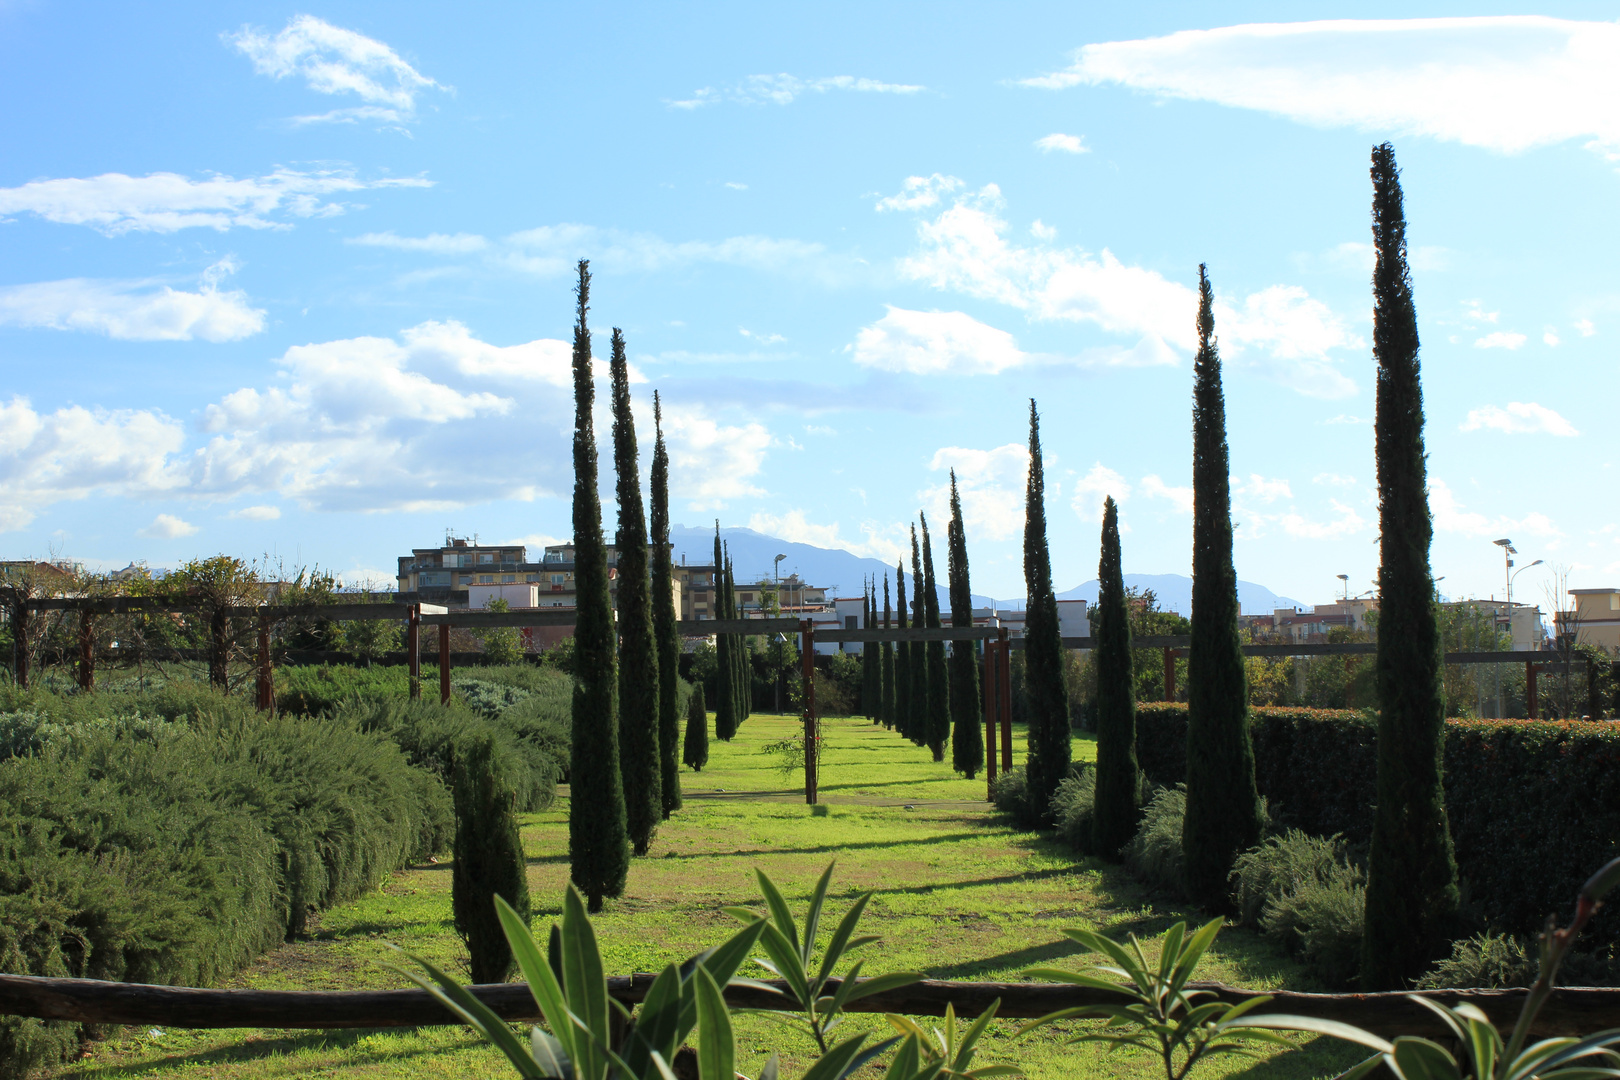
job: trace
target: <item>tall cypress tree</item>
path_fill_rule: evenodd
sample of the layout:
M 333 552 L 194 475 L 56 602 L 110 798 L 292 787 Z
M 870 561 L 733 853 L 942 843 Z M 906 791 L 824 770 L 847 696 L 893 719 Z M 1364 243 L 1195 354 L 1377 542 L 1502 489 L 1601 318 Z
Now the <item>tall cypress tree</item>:
M 918 746 L 928 745 L 930 721 L 927 650 L 924 642 L 911 643 L 908 668 L 910 677 L 910 710 L 907 735 Z M 912 579 L 911 624 L 914 629 L 926 627 L 925 577 L 922 567 L 916 525 L 911 525 Z
M 688 712 L 683 744 L 683 763 L 699 772 L 707 762 L 709 753 L 708 730 L 708 716 L 704 705 L 703 685 L 700 680 L 694 687 L 688 701 Z
M 733 710 L 738 725 L 751 714 L 751 699 L 749 673 L 750 661 L 746 634 L 734 634 L 731 646 Z M 738 619 L 743 616 L 737 600 L 734 565 L 729 556 L 729 544 L 725 558 L 728 618 Z
M 1063 648 L 1050 566 L 1044 507 L 1044 471 L 1039 434 L 1039 418 L 1033 398 L 1030 405 L 1029 468 L 1026 491 L 1026 524 L 1024 540 L 1024 567 L 1027 592 L 1025 634 L 1025 684 L 1029 710 L 1027 767 L 1028 811 L 1032 820 L 1047 820 L 1052 795 L 1071 767 L 1067 693 L 1063 680 Z
M 897 709 L 896 698 L 896 663 L 894 642 L 885 641 L 882 645 L 880 655 L 882 690 L 882 717 L 885 727 L 894 728 Z M 882 624 L 884 629 L 889 629 L 891 625 L 891 605 L 889 580 L 886 574 L 883 584 L 883 611 Z
M 715 737 L 722 741 L 730 741 L 737 727 L 732 689 L 731 635 L 719 632 L 716 636 L 716 659 L 714 717 Z M 714 565 L 712 610 L 717 621 L 729 619 L 726 608 L 725 563 L 718 519 L 716 520 L 713 556 Z
M 1184 880 L 1189 897 L 1208 908 L 1222 911 L 1230 907 L 1229 876 L 1236 855 L 1259 841 L 1263 826 L 1249 726 L 1248 692 L 1237 622 L 1239 614 L 1230 512 L 1229 463 L 1220 357 L 1215 339 L 1212 290 L 1204 264 L 1199 267 L 1198 351 L 1194 362 L 1193 459 L 1194 508 L 1192 622 L 1188 674 L 1187 789 L 1183 831 Z
M 1379 574 L 1380 605 L 1376 665 L 1379 707 L 1377 782 L 1367 890 L 1361 985 L 1370 990 L 1401 988 L 1422 972 L 1446 944 L 1446 932 L 1459 906 L 1457 876 L 1442 783 L 1444 720 L 1440 642 L 1429 556 L 1433 530 L 1427 500 L 1418 332 L 1408 264 L 1403 198 L 1392 145 L 1384 142 L 1372 151 L 1374 267 L 1374 357 L 1377 364 L 1376 451 L 1380 504 L 1381 564 Z
M 594 402 L 590 335 L 587 324 L 590 278 L 587 260 L 578 262 L 577 310 L 572 359 L 576 412 L 573 448 L 575 479 L 573 506 L 576 587 L 575 668 L 572 701 L 569 832 L 571 881 L 587 898 L 590 911 L 601 911 L 603 898 L 622 894 L 627 878 L 630 854 L 619 754 L 617 656 L 598 488 L 598 469 L 592 409 Z
M 668 481 L 669 459 L 661 427 L 661 401 L 654 391 L 655 448 L 651 473 L 651 539 L 654 546 L 651 567 L 653 630 L 658 660 L 659 693 L 658 704 L 658 726 L 661 772 L 662 815 L 666 819 L 682 805 L 680 785 L 681 726 L 679 713 L 678 670 L 681 648 L 674 594 L 675 588 L 670 537 Z
M 530 913 L 525 857 L 514 812 L 515 794 L 507 777 L 507 769 L 491 734 L 466 737 L 457 744 L 451 784 L 456 821 L 452 869 L 452 908 L 455 927 L 468 945 L 473 983 L 503 983 L 512 968 L 513 953 L 498 918 L 493 897 L 500 896 L 526 919 Z
M 612 403 L 619 530 L 616 543 L 618 554 L 619 705 L 622 770 L 629 836 L 635 855 L 646 855 L 663 813 L 659 718 L 659 662 L 654 635 L 650 593 L 647 527 L 639 481 L 638 451 L 629 388 L 628 367 L 622 333 L 615 327 L 612 336 Z
M 1097 755 L 1093 820 L 1094 852 L 1116 862 L 1136 831 L 1139 816 L 1137 798 L 1139 765 L 1136 750 L 1135 710 L 1130 621 L 1123 581 L 1117 505 L 1110 495 L 1105 501 L 1102 525 L 1098 604 L 1095 616 L 1096 719 Z
M 932 641 L 925 644 L 928 697 L 927 743 L 935 761 L 943 761 L 945 748 L 951 733 L 951 718 L 948 677 L 944 641 Z M 924 577 L 924 591 L 926 626 L 939 629 L 942 624 L 929 532 L 925 514 L 920 512 Z
M 980 692 L 975 642 L 957 639 L 951 646 L 949 686 L 950 715 L 954 723 L 952 743 L 953 769 L 971 780 L 984 763 L 983 732 L 980 723 Z M 955 475 L 951 469 L 950 521 L 948 525 L 948 583 L 951 608 L 951 626 L 965 628 L 973 626 L 972 603 L 965 533 Z
M 910 643 L 896 642 L 894 672 L 895 729 L 900 735 L 909 737 L 910 729 L 912 681 Z M 906 588 L 903 560 L 897 564 L 896 572 L 897 628 L 903 630 L 908 627 Z

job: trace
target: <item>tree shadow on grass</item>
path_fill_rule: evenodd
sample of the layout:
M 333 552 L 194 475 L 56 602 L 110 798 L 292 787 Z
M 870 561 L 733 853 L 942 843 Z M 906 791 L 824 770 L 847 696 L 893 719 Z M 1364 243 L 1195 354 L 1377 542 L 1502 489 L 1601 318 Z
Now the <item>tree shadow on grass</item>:
M 327 1048 L 344 1053 L 344 1067 L 385 1066 L 390 1062 L 400 1062 L 455 1053 L 478 1046 L 481 1041 L 469 1031 L 465 1044 L 400 1049 L 376 1048 L 370 1051 L 356 1050 L 356 1045 L 368 1036 L 381 1033 L 398 1034 L 413 1032 L 415 1028 L 390 1027 L 313 1032 L 255 1039 L 249 1033 L 260 1029 L 244 1029 L 244 1042 L 188 1054 L 167 1055 L 143 1062 L 106 1062 L 83 1068 L 69 1069 L 56 1074 L 58 1080 L 94 1080 L 99 1077 L 125 1077 L 282 1057 L 303 1051 Z
M 667 852 L 658 858 L 676 860 L 702 860 L 763 855 L 779 856 L 801 854 L 833 854 L 856 850 L 930 845 L 939 843 L 983 839 L 985 835 L 976 831 L 944 834 L 922 835 L 911 839 L 830 844 L 805 847 L 765 847 L 748 850 L 737 849 L 731 852 Z
M 928 974 L 929 979 L 948 980 L 962 979 L 967 980 L 980 979 L 994 972 L 1003 977 L 1007 968 L 1017 971 L 1027 967 L 1049 964 L 1054 961 L 1078 955 L 1084 951 L 1079 945 L 1067 939 L 1060 939 L 1055 941 L 943 967 L 929 967 Z

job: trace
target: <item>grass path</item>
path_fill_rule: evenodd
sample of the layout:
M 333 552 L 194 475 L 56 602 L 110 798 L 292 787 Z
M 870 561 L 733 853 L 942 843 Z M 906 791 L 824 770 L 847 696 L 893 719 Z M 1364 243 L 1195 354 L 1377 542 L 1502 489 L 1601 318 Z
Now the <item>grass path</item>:
M 755 867 L 771 875 L 797 909 L 828 862 L 837 859 L 830 906 L 836 916 L 861 890 L 875 892 L 862 928 L 884 939 L 866 950 L 868 973 L 911 968 L 937 978 L 1012 980 L 1032 964 L 1071 963 L 1078 950 L 1059 934 L 1063 926 L 1092 924 L 1115 934 L 1154 935 L 1185 912 L 1148 893 L 1117 869 L 1075 858 L 1053 840 L 1013 831 L 985 805 L 985 782 L 963 780 L 905 740 L 861 720 L 828 720 L 820 805 L 811 808 L 763 748 L 796 729 L 791 718 L 755 715 L 731 744 L 713 743 L 710 768 L 682 774 L 687 806 L 661 828 L 650 855 L 633 863 L 628 890 L 596 920 L 607 968 L 612 973 L 658 970 L 721 940 L 736 924 L 718 909 L 730 904 L 758 905 Z M 83 1080 L 134 1077 L 505 1077 L 503 1062 L 462 1029 L 450 1027 L 321 1033 L 252 1030 L 136 1032 L 96 1045 L 85 1059 L 56 1075 Z M 403 870 L 375 894 L 324 914 L 310 939 L 282 946 L 239 975 L 235 984 L 263 988 L 342 989 L 407 985 L 387 964 L 391 942 L 455 970 L 465 955 L 450 925 L 448 861 Z M 1156 1059 L 1060 1045 L 1065 1034 L 1049 1030 L 1016 1042 L 1006 1022 L 991 1041 L 988 1059 L 1016 1063 L 1035 1080 L 1085 1076 L 1162 1077 Z M 566 798 L 550 811 L 525 818 L 523 833 L 538 928 L 557 918 L 567 877 Z M 1257 988 L 1311 988 L 1293 963 L 1255 935 L 1228 929 L 1200 975 Z M 1354 1057 L 1319 1040 L 1266 1061 L 1206 1065 L 1195 1076 L 1211 1077 L 1235 1070 L 1265 1080 L 1331 1076 Z M 772 1049 L 782 1051 L 789 1077 L 803 1072 L 809 1041 L 770 1017 L 748 1016 L 739 1024 L 740 1069 L 752 1076 Z M 880 1017 L 854 1016 L 850 1029 L 887 1027 Z M 1076 740 L 1076 758 L 1093 757 L 1092 743 Z

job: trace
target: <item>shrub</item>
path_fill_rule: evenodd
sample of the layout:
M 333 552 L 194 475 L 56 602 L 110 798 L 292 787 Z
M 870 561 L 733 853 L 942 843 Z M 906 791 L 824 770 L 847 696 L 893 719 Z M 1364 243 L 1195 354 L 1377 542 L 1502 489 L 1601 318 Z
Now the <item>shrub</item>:
M 1236 883 L 1233 899 L 1244 920 L 1260 927 L 1267 935 L 1278 939 L 1323 981 L 1336 986 L 1350 986 L 1356 978 L 1360 958 L 1366 878 L 1362 868 L 1351 863 L 1341 838 L 1312 837 L 1298 830 L 1291 830 L 1239 855 L 1231 876 Z
M 991 788 L 991 799 L 997 810 L 1013 817 L 1021 827 L 1032 827 L 1039 823 L 1038 815 L 1032 815 L 1029 808 L 1027 779 L 1023 767 L 1018 767 L 999 773 Z
M 1179 784 L 1173 788 L 1162 789 L 1148 802 L 1140 825 L 1124 852 L 1127 867 L 1140 878 L 1157 887 L 1177 895 L 1181 894 L 1183 865 L 1182 836 L 1185 807 L 1185 786 Z
M 1269 837 L 1259 845 L 1243 853 L 1236 859 L 1230 879 L 1234 883 L 1233 900 L 1240 922 L 1257 926 L 1267 903 L 1297 888 L 1308 881 L 1322 880 L 1330 876 L 1334 866 L 1346 861 L 1344 844 L 1341 837 L 1323 838 L 1307 834 L 1297 829 L 1290 829 L 1281 835 Z
M 1059 837 L 1079 854 L 1093 854 L 1095 849 L 1094 822 L 1096 769 L 1081 765 L 1058 785 L 1050 804 L 1051 815 L 1056 824 Z
M 1528 987 L 1535 980 L 1538 960 L 1522 938 L 1510 935 L 1482 933 L 1453 942 L 1451 956 L 1439 962 L 1416 982 L 1417 989 Z
M 527 921 L 530 912 L 525 859 L 513 808 L 515 794 L 507 778 L 507 766 L 492 734 L 485 732 L 464 738 L 454 768 L 453 785 L 456 825 L 452 871 L 452 900 L 454 924 L 469 947 L 471 980 L 475 983 L 504 982 L 512 967 L 513 955 L 497 916 L 494 898 L 499 896 Z
M 707 762 L 709 756 L 708 715 L 705 708 L 703 687 L 701 682 L 693 687 L 688 698 L 687 718 L 683 741 L 683 764 L 699 772 Z

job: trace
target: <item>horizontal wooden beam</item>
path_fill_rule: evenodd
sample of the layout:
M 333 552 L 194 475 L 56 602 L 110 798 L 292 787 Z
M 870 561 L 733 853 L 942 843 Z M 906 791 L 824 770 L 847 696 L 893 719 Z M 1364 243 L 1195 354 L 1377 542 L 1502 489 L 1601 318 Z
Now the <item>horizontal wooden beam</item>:
M 915 642 L 973 640 L 994 640 L 999 637 L 1000 629 L 984 627 L 957 627 L 943 626 L 938 628 L 838 629 L 816 629 L 815 638 L 818 643 L 874 642 Z
M 683 636 L 692 637 L 709 636 L 717 634 L 739 634 L 745 636 L 753 636 L 779 633 L 794 634 L 800 632 L 800 619 L 778 618 L 718 620 L 681 620 L 678 624 L 678 632 Z M 822 633 L 817 631 L 817 640 L 822 639 Z
M 156 1026 L 178 1028 L 362 1028 L 452 1024 L 460 1021 L 423 990 L 317 992 L 186 988 L 100 981 L 0 975 L 0 1014 L 91 1024 Z M 890 1012 L 921 1016 L 942 1016 L 949 1002 L 959 1015 L 975 1015 L 1000 998 L 999 1017 L 1029 1019 L 1067 1008 L 1119 1003 L 1118 995 L 1063 984 L 925 980 L 907 987 L 871 995 L 848 1006 L 850 1012 Z M 1387 1038 L 1402 1034 L 1436 1037 L 1447 1034 L 1433 1014 L 1401 993 L 1319 994 L 1274 991 L 1261 1013 L 1285 1013 L 1351 1023 Z M 1620 1024 L 1620 989 L 1557 988 L 1541 1011 L 1532 1033 L 1542 1037 L 1584 1035 Z M 1423 996 L 1452 1006 L 1466 1001 L 1480 1008 L 1501 1029 L 1515 1022 L 1527 994 L 1526 989 L 1484 990 L 1425 991 Z M 526 983 L 475 985 L 471 992 L 505 1019 L 515 1021 L 539 1019 Z M 794 1012 L 784 997 L 751 987 L 726 987 L 726 1000 L 735 1007 Z M 610 994 L 628 1006 L 642 1001 L 654 979 L 650 973 L 608 979 Z M 1241 1003 L 1263 994 L 1213 983 L 1192 985 L 1226 1002 Z M 827 989 L 833 993 L 840 981 L 834 978 Z

